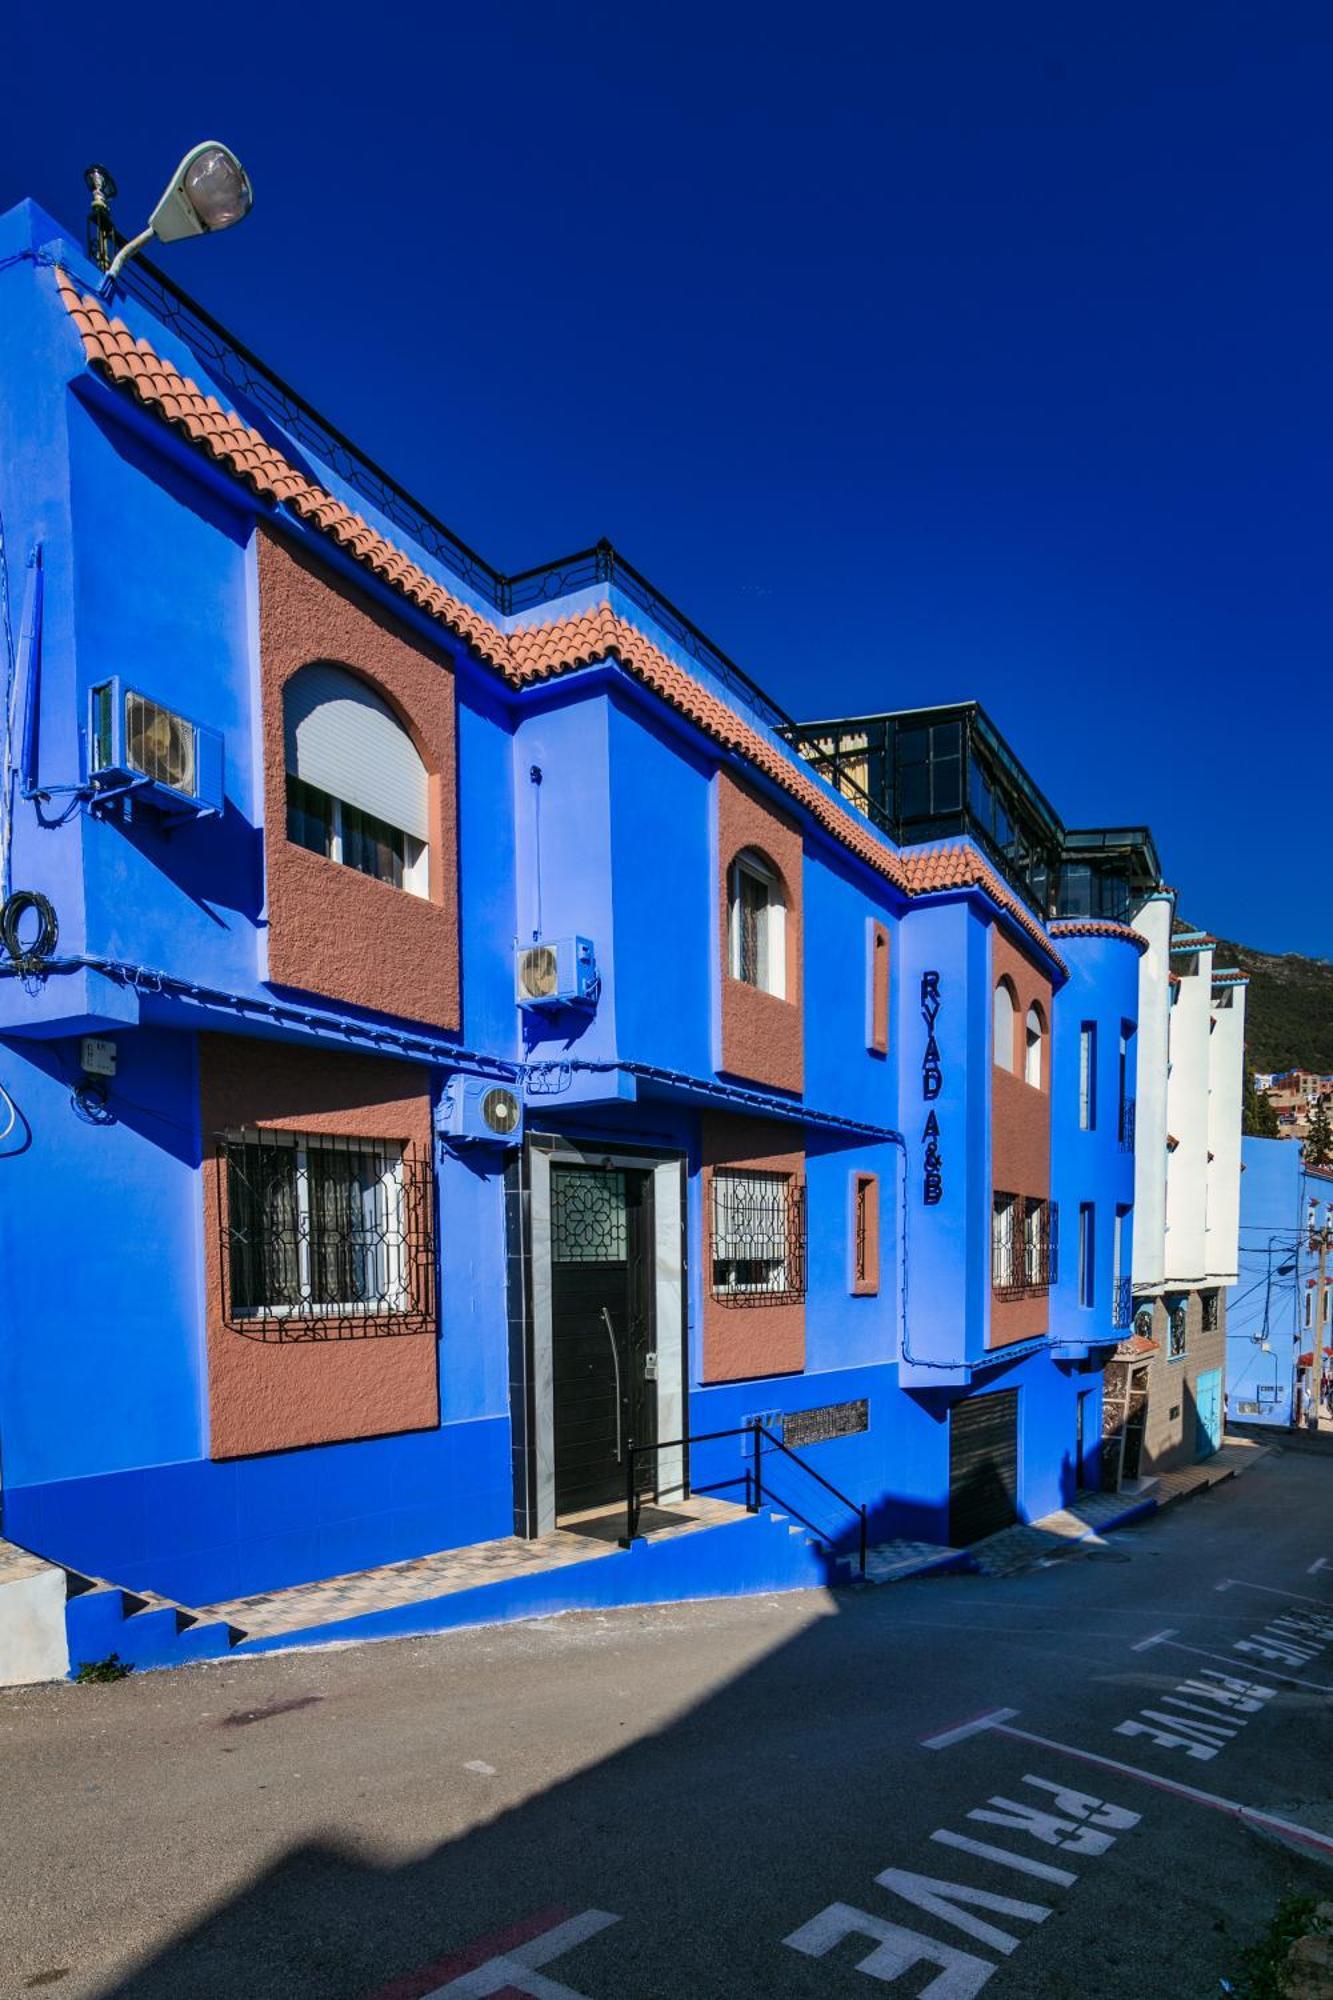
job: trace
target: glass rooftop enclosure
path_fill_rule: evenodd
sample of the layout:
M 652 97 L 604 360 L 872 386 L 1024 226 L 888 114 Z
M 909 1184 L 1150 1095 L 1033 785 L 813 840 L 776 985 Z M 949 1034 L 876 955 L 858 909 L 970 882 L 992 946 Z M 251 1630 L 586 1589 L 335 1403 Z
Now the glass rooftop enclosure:
M 977 702 L 954 706 L 797 724 L 784 734 L 806 760 L 901 847 L 971 836 L 1039 918 L 1086 917 L 1126 922 L 1147 895 L 1161 886 L 1160 864 L 1149 828 L 1067 829 Z

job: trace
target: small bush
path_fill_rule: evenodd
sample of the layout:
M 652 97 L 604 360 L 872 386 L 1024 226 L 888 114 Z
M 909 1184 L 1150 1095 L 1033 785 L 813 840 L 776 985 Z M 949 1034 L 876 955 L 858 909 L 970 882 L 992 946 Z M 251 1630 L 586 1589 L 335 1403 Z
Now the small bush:
M 102 1660 L 81 1662 L 73 1678 L 76 1684 L 84 1685 L 116 1682 L 127 1678 L 134 1670 L 133 1664 L 122 1662 L 117 1653 L 113 1652 Z
M 1234 1990 L 1238 2000 L 1281 2000 L 1282 1992 L 1278 1977 L 1288 1952 L 1297 1939 L 1318 1927 L 1315 1922 L 1316 1901 L 1308 1896 L 1287 1896 L 1280 1904 L 1263 1937 L 1242 1954 L 1242 1981 Z

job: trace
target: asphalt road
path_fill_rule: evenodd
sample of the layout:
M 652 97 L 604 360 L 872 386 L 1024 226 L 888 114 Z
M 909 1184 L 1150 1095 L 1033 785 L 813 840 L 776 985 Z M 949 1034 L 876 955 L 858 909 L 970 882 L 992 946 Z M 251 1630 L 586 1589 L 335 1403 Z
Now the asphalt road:
M 145 1674 L 118 1685 L 0 1693 L 0 1992 L 155 1999 L 418 2000 L 433 1994 L 533 1994 L 539 2000 L 734 2000 L 747 1995 L 864 1996 L 1190 2000 L 1215 1995 L 1284 1892 L 1333 1893 L 1328 1716 L 1333 1683 L 1333 1464 L 1287 1454 L 1086 1554 L 1008 1580 L 940 1579 L 833 1597 L 820 1593 L 553 1619 L 522 1626 Z

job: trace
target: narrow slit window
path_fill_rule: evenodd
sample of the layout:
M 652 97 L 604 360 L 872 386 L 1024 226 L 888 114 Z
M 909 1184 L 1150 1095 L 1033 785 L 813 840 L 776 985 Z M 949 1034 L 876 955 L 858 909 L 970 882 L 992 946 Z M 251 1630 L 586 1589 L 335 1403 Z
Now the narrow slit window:
M 877 1293 L 879 1288 L 879 1193 L 878 1178 L 874 1173 L 857 1173 L 853 1177 L 853 1293 L 862 1296 Z

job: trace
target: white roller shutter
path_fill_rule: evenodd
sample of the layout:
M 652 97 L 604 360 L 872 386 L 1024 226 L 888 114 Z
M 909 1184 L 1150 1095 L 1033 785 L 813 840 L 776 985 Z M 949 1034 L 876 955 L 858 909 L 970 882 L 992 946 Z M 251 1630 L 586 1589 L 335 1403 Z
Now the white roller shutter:
M 355 675 L 332 663 L 320 662 L 303 667 L 287 685 L 283 699 L 287 771 L 349 805 L 355 806 L 424 842 L 428 839 L 427 773 L 407 733 L 387 703 Z

